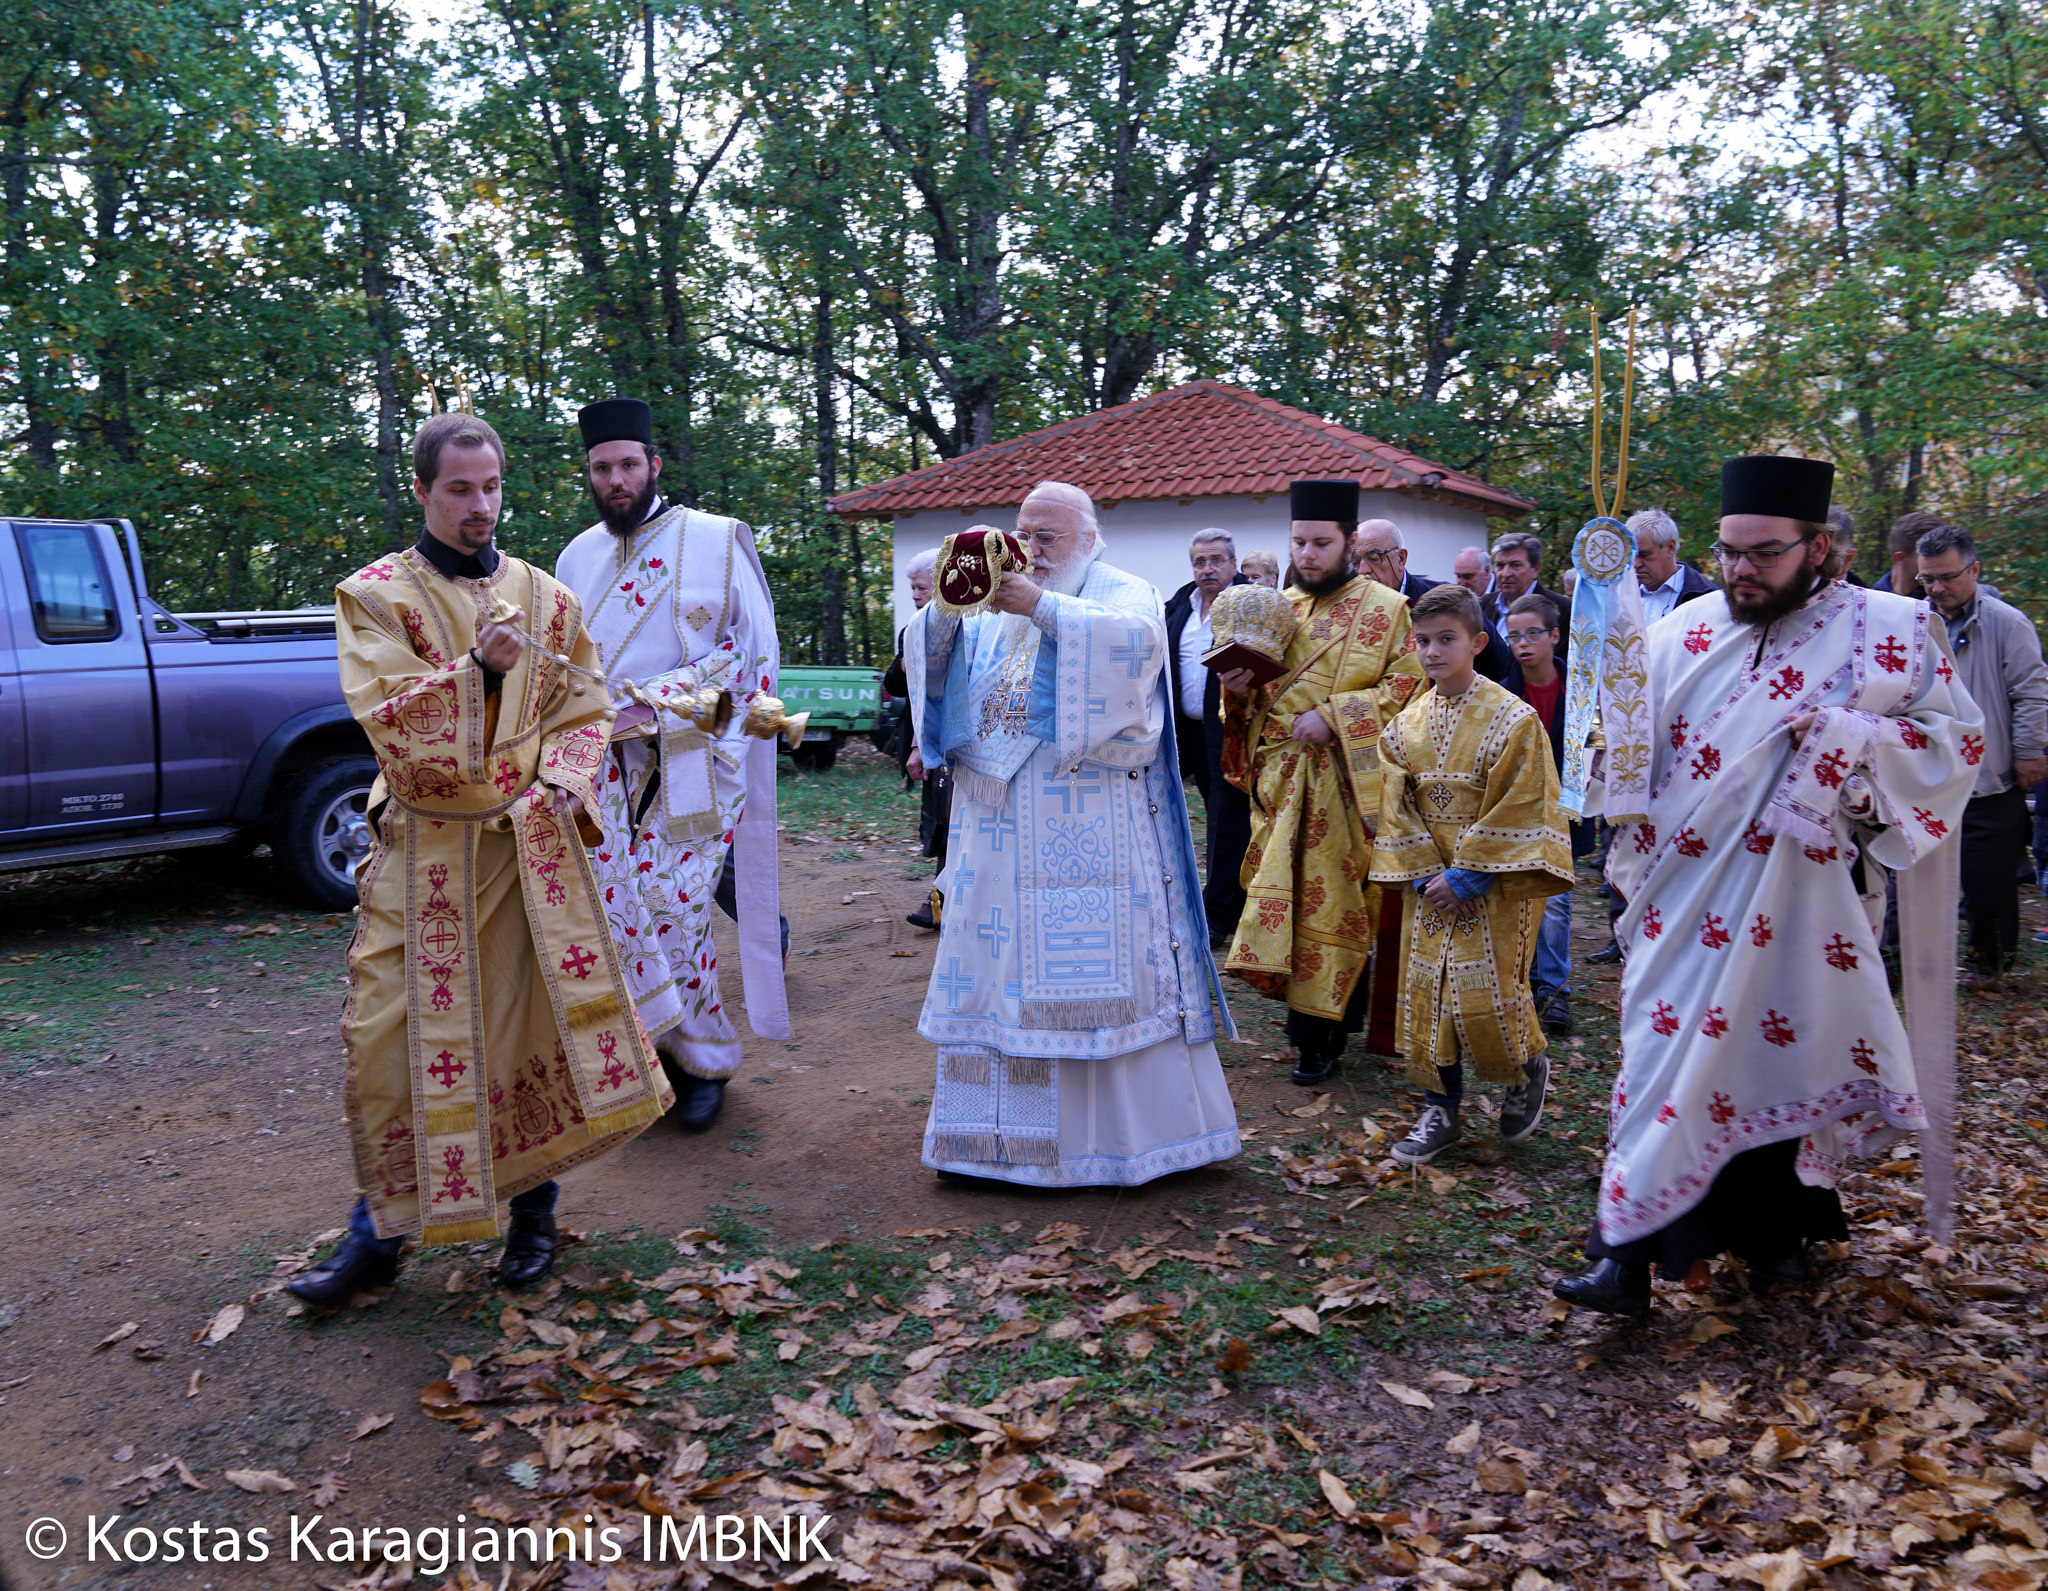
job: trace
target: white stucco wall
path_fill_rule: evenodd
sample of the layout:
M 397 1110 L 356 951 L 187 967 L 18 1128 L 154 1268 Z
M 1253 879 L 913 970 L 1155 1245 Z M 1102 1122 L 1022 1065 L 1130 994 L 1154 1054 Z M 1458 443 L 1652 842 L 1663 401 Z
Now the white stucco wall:
M 1153 582 L 1165 598 L 1189 579 L 1188 540 L 1198 530 L 1216 527 L 1233 533 L 1239 555 L 1261 546 L 1275 554 L 1284 572 L 1287 563 L 1288 499 L 1284 492 L 1257 499 L 1248 496 L 1201 498 L 1185 506 L 1173 501 L 1137 501 L 1098 511 L 1108 561 Z M 1431 579 L 1448 580 L 1457 551 L 1468 545 L 1485 546 L 1508 522 L 1492 523 L 1476 512 L 1385 491 L 1362 492 L 1360 519 L 1384 517 L 1400 525 L 1410 552 L 1409 571 Z M 1017 510 L 1014 506 L 966 511 L 938 510 L 897 516 L 894 522 L 895 614 L 899 628 L 914 611 L 903 571 L 918 552 L 937 548 L 945 536 L 979 523 L 1014 531 Z

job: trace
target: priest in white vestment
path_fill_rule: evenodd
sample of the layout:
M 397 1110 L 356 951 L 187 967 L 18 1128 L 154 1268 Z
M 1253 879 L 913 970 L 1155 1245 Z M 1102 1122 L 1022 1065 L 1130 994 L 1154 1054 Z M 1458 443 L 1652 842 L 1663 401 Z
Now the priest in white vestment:
M 1929 1127 L 1953 1048 L 1952 1010 L 1938 990 L 1954 977 L 1955 835 L 1982 753 L 1981 714 L 1957 678 L 1939 618 L 1923 603 L 1827 578 L 1832 465 L 1782 456 L 1730 460 L 1723 469 L 1719 556 L 1725 586 L 1660 618 L 1646 633 L 1651 737 L 1646 820 L 1618 821 L 1607 874 L 1629 904 L 1616 929 L 1624 949 L 1621 1052 L 1589 1271 L 1556 1284 L 1560 1298 L 1599 1311 L 1639 1316 L 1651 1306 L 1650 1266 L 1672 1279 L 1722 1251 L 1744 1259 L 1754 1291 L 1804 1283 L 1806 1243 L 1848 1235 L 1834 1186 L 1848 1159 Z M 1906 922 L 1911 1041 L 1894 1004 L 1877 943 L 1888 869 L 1901 869 L 1902 921 L 1909 892 L 1947 900 Z
M 927 766 L 950 765 L 954 788 L 946 869 L 940 883 L 947 905 L 919 1031 L 938 1047 L 938 1073 L 922 1157 L 944 1179 L 1053 1186 L 1133 1185 L 1238 1153 L 1237 1120 L 1213 1043 L 1219 1028 L 1235 1037 L 1210 953 L 1168 702 L 1163 604 L 1153 586 L 1104 562 L 1092 502 L 1077 487 L 1045 482 L 1019 508 L 1018 535 L 1033 552 L 1033 575 L 1004 574 L 991 611 L 964 619 L 933 601 L 909 625 L 904 654 L 920 751 Z
M 788 1038 L 777 901 L 775 813 L 776 743 L 746 736 L 741 725 L 754 698 L 774 693 L 779 657 L 772 600 L 747 524 L 662 501 L 649 405 L 620 397 L 586 406 L 579 415 L 588 479 L 602 521 L 574 538 L 559 557 L 555 574 L 581 598 L 586 628 L 600 651 L 618 718 L 599 790 L 605 839 L 596 854 L 606 909 L 636 1007 L 676 1090 L 678 1115 L 685 1127 L 708 1127 L 722 1105 L 724 1087 L 741 1060 L 741 1042 L 723 1001 L 710 913 L 729 845 L 733 847 L 742 966 L 750 1025 L 762 1037 Z M 678 701 L 706 686 L 730 691 L 734 708 L 730 724 L 715 736 L 671 711 L 652 711 L 627 696 L 629 682 L 655 701 Z

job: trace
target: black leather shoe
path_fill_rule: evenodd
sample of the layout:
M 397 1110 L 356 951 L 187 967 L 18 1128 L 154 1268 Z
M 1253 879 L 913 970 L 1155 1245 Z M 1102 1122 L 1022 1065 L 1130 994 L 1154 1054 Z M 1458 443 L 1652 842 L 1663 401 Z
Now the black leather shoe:
M 721 1079 L 706 1079 L 683 1073 L 674 1080 L 677 1088 L 677 1113 L 681 1126 L 692 1131 L 706 1129 L 718 1118 L 724 1103 L 726 1083 Z
M 1305 1053 L 1299 1056 L 1290 1075 L 1290 1081 L 1297 1085 L 1306 1087 L 1318 1085 L 1328 1081 L 1338 1073 L 1342 1051 L 1338 1050 L 1321 1057 L 1312 1057 Z
M 1560 1280 L 1553 1285 L 1553 1295 L 1572 1305 L 1599 1312 L 1641 1318 L 1647 1317 L 1651 1308 L 1651 1282 L 1649 1266 L 1603 1258 L 1585 1273 Z
M 496 1273 L 499 1284 L 511 1288 L 524 1288 L 541 1280 L 552 1269 L 558 1244 L 558 1227 L 553 1215 L 527 1216 L 514 1212 Z
M 382 1251 L 350 1231 L 324 1261 L 287 1282 L 286 1290 L 307 1304 L 329 1307 L 339 1305 L 358 1292 L 392 1284 L 398 1272 L 398 1255 Z
M 1810 1281 L 1810 1273 L 1802 1252 L 1796 1251 L 1767 1262 L 1750 1262 L 1748 1266 L 1749 1285 L 1753 1293 L 1767 1297 L 1781 1290 L 1805 1288 Z
M 1586 962 L 1593 964 L 1611 964 L 1619 962 L 1623 957 L 1618 942 L 1611 942 L 1607 946 L 1586 956 Z

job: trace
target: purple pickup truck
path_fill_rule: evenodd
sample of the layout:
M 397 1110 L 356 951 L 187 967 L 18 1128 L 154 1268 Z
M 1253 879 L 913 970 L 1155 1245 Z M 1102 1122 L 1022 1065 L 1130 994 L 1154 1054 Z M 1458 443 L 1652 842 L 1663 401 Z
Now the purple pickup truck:
M 172 613 L 148 596 L 136 533 L 126 521 L 0 520 L 0 830 L 0 872 L 47 868 L 205 846 L 266 843 L 293 892 L 331 911 L 355 904 L 354 867 L 370 846 L 364 808 L 377 765 L 340 692 L 332 608 L 288 612 Z

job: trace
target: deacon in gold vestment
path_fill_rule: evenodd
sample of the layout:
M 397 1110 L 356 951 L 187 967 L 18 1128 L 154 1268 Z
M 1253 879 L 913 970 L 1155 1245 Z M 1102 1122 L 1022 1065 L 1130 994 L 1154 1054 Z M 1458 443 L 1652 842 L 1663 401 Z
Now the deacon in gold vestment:
M 1380 809 L 1370 877 L 1377 884 L 1401 891 L 1403 922 L 1399 1042 L 1429 1105 L 1419 1125 L 1392 1152 L 1401 1160 L 1425 1164 L 1459 1135 L 1458 1114 L 1468 1061 L 1481 1081 L 1507 1085 L 1500 1130 L 1509 1142 L 1528 1136 L 1538 1123 L 1547 1080 L 1546 1042 L 1527 983 L 1547 897 L 1570 890 L 1573 866 L 1558 803 L 1559 783 L 1545 725 L 1531 705 L 1473 670 L 1489 638 L 1475 597 L 1460 585 L 1425 591 L 1412 606 L 1412 635 L 1433 687 L 1396 716 L 1380 738 Z
M 1374 947 L 1380 892 L 1368 882 L 1372 822 L 1379 806 L 1378 741 L 1383 726 L 1420 684 L 1420 670 L 1409 652 L 1407 603 L 1399 593 L 1349 570 L 1347 543 L 1357 513 L 1355 482 L 1298 482 L 1293 489 L 1292 557 L 1300 581 L 1287 592 L 1299 619 L 1280 677 L 1253 690 L 1244 672 L 1223 674 L 1224 775 L 1252 795 L 1253 834 L 1241 875 L 1248 898 L 1224 970 L 1288 1004 L 1287 1037 L 1300 1053 L 1293 1080 L 1304 1085 L 1323 1081 L 1334 1072 L 1349 1032 L 1360 1026 L 1364 974 Z
M 367 804 L 375 843 L 357 875 L 362 904 L 348 963 L 346 1110 L 363 1196 L 342 1249 L 292 1288 L 314 1303 L 390 1278 L 400 1237 L 418 1232 L 423 1243 L 470 1242 L 499 1234 L 498 1201 L 517 1195 L 501 1279 L 525 1283 L 545 1273 L 554 1249 L 552 1178 L 563 1169 L 624 1142 L 661 1116 L 671 1097 L 631 1002 L 585 846 L 601 840 L 594 776 L 602 765 L 612 716 L 606 693 L 548 655 L 601 671 L 573 593 L 545 573 L 491 546 L 503 454 L 494 431 L 466 414 L 430 419 L 415 446 L 416 489 L 429 513 L 419 546 L 376 561 L 338 586 L 336 614 L 342 688 L 381 765 Z M 522 616 L 504 625 L 486 621 L 498 601 Z

